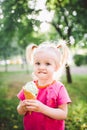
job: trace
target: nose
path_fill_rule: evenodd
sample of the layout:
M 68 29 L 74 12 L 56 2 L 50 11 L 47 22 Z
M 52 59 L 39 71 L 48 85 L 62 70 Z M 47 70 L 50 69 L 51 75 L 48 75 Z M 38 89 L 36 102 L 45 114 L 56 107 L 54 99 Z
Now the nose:
M 45 69 L 45 65 L 43 64 L 42 63 L 39 67 L 39 69 Z

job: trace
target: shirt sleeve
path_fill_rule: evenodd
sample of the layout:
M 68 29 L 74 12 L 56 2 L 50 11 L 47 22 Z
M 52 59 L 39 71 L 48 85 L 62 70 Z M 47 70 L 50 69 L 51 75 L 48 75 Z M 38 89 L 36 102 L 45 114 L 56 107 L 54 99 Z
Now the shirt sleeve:
M 65 87 L 62 85 L 60 88 L 58 96 L 58 105 L 69 103 L 71 102 L 71 100 L 67 91 Z
M 23 88 L 17 95 L 18 99 L 20 100 L 24 100 L 25 98 Z

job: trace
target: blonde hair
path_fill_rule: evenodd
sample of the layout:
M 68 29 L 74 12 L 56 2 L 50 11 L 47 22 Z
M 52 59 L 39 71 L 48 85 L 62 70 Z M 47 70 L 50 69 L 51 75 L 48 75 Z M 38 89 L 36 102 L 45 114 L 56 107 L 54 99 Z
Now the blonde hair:
M 35 49 L 36 47 L 37 49 L 37 45 L 33 44 L 29 44 L 26 48 L 26 60 L 29 65 L 32 61 L 33 57 L 33 53 Z
M 28 64 L 32 63 L 34 56 L 38 51 L 42 51 L 44 48 L 45 50 L 48 49 L 52 52 L 53 51 L 56 55 L 56 62 L 58 65 L 59 66 L 58 71 L 63 68 L 65 67 L 65 65 L 68 61 L 69 53 L 69 49 L 66 44 L 65 41 L 62 41 L 58 42 L 58 44 L 56 44 L 48 42 L 44 42 L 38 46 L 34 44 L 31 44 L 26 47 L 26 59 L 28 63 Z

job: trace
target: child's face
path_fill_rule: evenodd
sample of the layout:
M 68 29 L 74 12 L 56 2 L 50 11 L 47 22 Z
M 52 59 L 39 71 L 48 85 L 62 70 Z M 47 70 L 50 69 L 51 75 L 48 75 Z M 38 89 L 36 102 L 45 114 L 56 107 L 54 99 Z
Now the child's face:
M 34 56 L 34 73 L 38 79 L 44 80 L 48 79 L 46 80 L 53 79 L 54 72 L 57 70 L 56 63 L 54 59 L 56 58 L 54 58 L 55 54 L 51 52 L 43 50 L 44 51 L 41 51 L 37 52 Z

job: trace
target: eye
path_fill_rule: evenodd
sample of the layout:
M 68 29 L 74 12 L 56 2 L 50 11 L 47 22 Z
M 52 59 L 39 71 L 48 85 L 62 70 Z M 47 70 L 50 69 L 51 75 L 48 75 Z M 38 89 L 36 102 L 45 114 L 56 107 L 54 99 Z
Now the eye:
M 47 66 L 51 65 L 48 61 L 46 64 Z
M 37 62 L 34 64 L 39 65 L 40 65 L 40 62 Z

